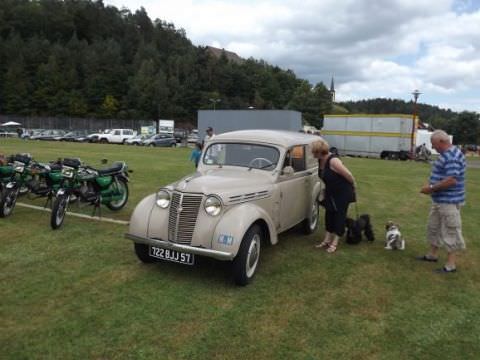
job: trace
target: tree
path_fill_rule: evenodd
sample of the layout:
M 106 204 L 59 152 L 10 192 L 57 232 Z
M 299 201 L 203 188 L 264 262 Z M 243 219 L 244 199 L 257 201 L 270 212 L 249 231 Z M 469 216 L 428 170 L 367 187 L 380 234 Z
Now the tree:
M 115 98 L 115 97 L 111 95 L 106 95 L 101 107 L 101 113 L 102 117 L 111 118 L 115 116 L 117 112 L 119 107 L 119 103 Z
M 29 110 L 29 94 L 31 90 L 31 85 L 25 69 L 23 57 L 20 57 L 17 61 L 10 66 L 5 76 L 3 87 L 4 94 L 3 95 L 3 110 L 8 114 L 28 114 Z
M 453 136 L 454 142 L 457 144 L 476 144 L 480 142 L 480 118 L 478 113 L 463 111 L 465 112 L 460 113 L 456 119 L 452 121 L 452 125 L 450 129 L 449 128 L 450 132 Z

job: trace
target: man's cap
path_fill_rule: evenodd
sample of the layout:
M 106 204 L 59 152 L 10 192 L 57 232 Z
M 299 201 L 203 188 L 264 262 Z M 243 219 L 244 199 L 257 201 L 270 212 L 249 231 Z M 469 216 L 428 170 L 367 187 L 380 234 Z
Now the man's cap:
M 206 131 L 213 131 L 213 128 L 211 127 L 207 127 Z

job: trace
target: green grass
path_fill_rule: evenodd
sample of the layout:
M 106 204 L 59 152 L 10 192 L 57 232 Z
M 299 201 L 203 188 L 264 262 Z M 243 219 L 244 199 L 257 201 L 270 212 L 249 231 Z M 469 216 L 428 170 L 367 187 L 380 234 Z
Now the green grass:
M 281 235 L 278 245 L 262 249 L 261 265 L 254 282 L 246 288 L 234 287 L 229 270 L 229 264 L 202 258 L 193 268 L 167 263 L 148 265 L 141 264 L 134 255 L 131 242 L 123 238 L 125 226 L 67 217 L 64 227 L 58 231 L 49 230 L 49 213 L 18 207 L 10 218 L 0 220 L 0 346 L 2 359 L 227 359 L 440 359 L 476 359 L 480 353 L 480 280 L 478 234 L 478 214 L 480 210 L 480 169 L 469 169 L 467 175 L 467 204 L 463 211 L 464 233 L 468 249 L 459 258 L 457 274 L 445 276 L 432 274 L 435 265 L 415 262 L 414 256 L 426 251 L 424 236 L 430 198 L 419 194 L 419 190 L 429 173 L 429 164 L 346 158 L 345 162 L 357 178 L 359 189 L 359 212 L 371 214 L 377 239 L 374 243 L 351 246 L 342 243 L 337 252 L 331 256 L 312 247 L 322 236 L 323 230 L 307 237 L 295 228 Z M 40 160 L 54 159 L 58 156 L 78 156 L 95 166 L 103 156 L 112 160 L 125 160 L 134 171 L 131 175 L 129 206 L 117 214 L 108 211 L 108 216 L 127 220 L 136 203 L 147 194 L 193 170 L 188 149 L 149 149 L 109 145 L 98 145 L 0 140 L 0 153 L 30 152 Z M 390 252 L 383 250 L 384 223 L 390 219 L 397 221 L 408 244 L 405 251 Z

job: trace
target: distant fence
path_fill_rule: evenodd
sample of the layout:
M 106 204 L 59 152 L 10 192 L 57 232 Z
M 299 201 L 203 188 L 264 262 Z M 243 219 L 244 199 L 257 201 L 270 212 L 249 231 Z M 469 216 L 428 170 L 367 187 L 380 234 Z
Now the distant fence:
M 19 127 L 30 129 L 52 129 L 75 130 L 86 130 L 93 131 L 118 128 L 124 128 L 138 130 L 143 126 L 150 126 L 155 124 L 152 120 L 138 120 L 116 119 L 77 118 L 67 117 L 63 118 L 57 117 L 28 117 L 4 115 L 0 115 L 0 123 L 11 121 L 17 122 L 21 124 Z

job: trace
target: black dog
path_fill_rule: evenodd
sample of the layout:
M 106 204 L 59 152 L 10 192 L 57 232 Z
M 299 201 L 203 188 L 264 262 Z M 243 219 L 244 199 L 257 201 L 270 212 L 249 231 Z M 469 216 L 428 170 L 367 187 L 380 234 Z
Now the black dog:
M 362 232 L 366 239 L 370 242 L 374 241 L 374 235 L 372 227 L 370 220 L 370 216 L 366 214 L 362 214 L 356 220 L 349 218 L 346 219 L 346 229 L 347 227 L 346 242 L 349 244 L 358 244 L 362 239 Z

